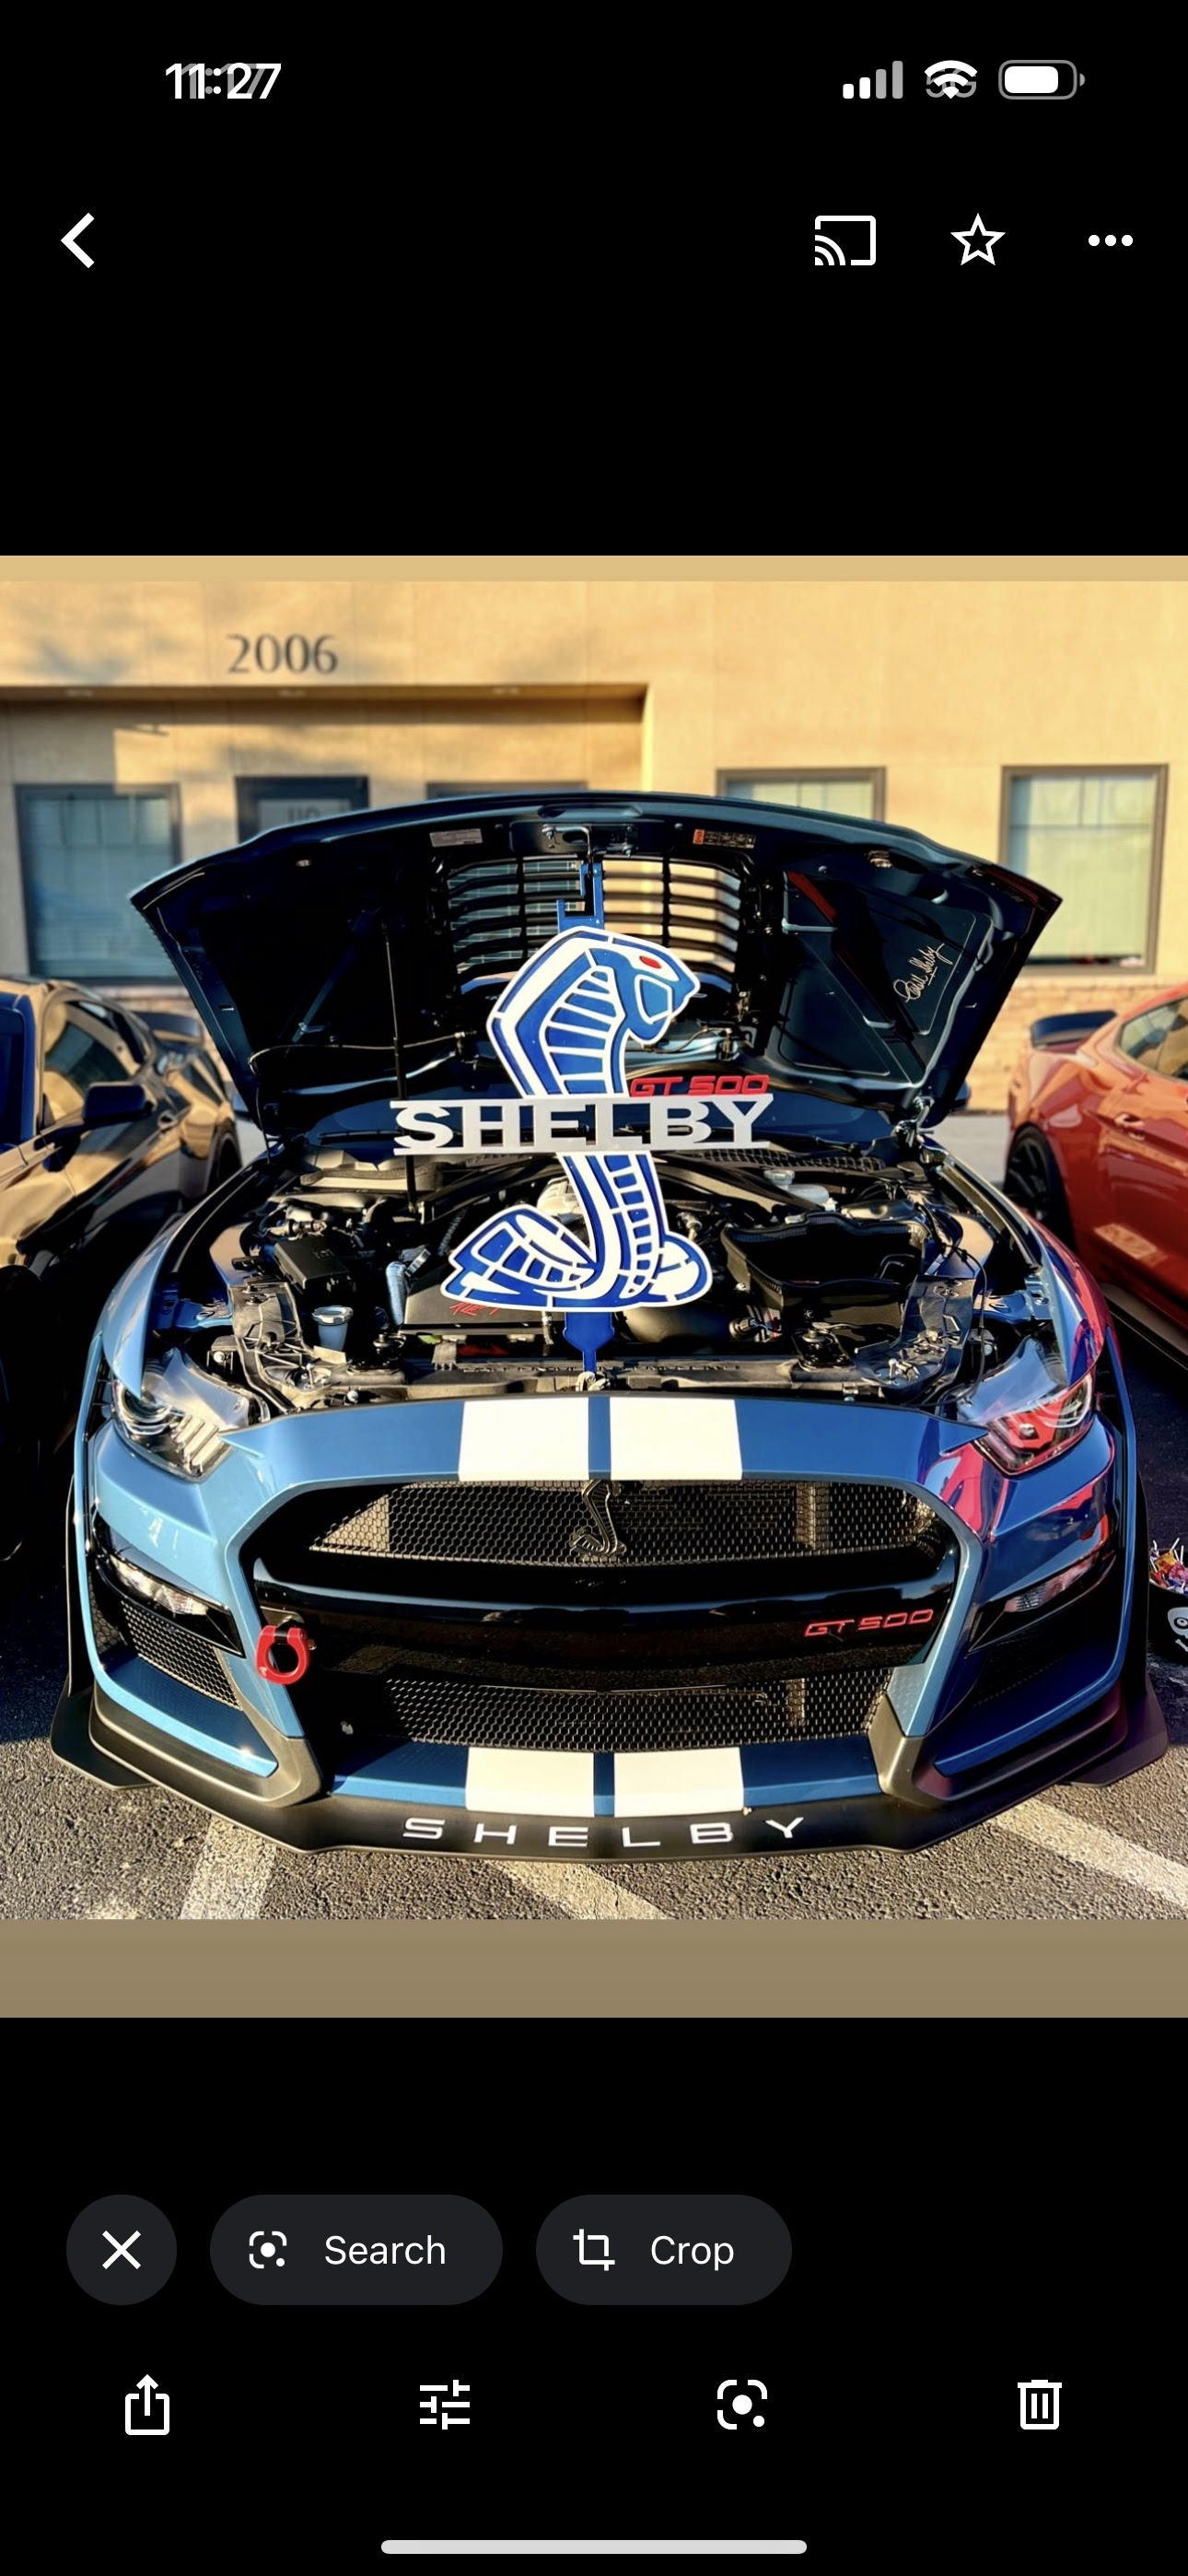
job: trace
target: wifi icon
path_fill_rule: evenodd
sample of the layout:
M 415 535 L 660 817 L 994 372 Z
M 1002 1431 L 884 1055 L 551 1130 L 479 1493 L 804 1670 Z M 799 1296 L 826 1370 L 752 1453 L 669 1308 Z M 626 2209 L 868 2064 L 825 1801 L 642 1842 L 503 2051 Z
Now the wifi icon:
M 876 260 L 876 218 L 868 215 L 849 215 L 836 217 L 823 216 L 815 218 L 814 233 L 815 265 L 821 267 L 872 267 Z

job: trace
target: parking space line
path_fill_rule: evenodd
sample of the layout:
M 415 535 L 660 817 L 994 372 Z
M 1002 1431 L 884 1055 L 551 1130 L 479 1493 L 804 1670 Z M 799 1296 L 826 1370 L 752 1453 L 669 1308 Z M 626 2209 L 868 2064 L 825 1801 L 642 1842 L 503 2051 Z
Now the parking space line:
M 1188 1867 L 1037 1799 L 992 1819 L 996 1827 L 1069 1860 L 1144 1889 L 1188 1914 Z
M 217 1815 L 211 1819 L 180 1914 L 181 1920 L 249 1920 L 258 1917 L 274 1864 L 274 1847 L 256 1834 Z
M 578 1863 L 535 1862 L 530 1860 L 497 1860 L 485 1854 L 488 1866 L 495 1867 L 534 1894 L 547 1898 L 569 1917 L 581 1920 L 643 1919 L 661 1921 L 672 1919 L 623 1884 L 602 1877 L 597 1871 Z

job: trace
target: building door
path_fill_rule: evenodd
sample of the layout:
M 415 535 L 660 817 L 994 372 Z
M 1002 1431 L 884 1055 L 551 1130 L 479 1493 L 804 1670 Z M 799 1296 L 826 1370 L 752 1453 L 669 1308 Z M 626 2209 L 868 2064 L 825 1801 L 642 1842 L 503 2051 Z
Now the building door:
M 367 808 L 369 801 L 368 779 L 360 777 L 288 775 L 236 777 L 238 836 L 243 841 L 266 831 L 304 821 Z

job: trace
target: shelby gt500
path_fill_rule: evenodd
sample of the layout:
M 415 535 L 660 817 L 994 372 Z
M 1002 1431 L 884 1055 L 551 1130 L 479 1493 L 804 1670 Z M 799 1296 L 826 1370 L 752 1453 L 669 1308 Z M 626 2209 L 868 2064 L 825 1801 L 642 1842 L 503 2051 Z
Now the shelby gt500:
M 613 1858 L 927 1841 L 1069 1776 L 1109 1782 L 1158 1754 L 1167 1739 L 1145 1677 L 1145 1529 L 1131 1416 L 1108 1313 L 1079 1261 L 931 1138 L 1056 899 L 1034 884 L 900 828 L 691 796 L 483 797 L 300 823 L 173 872 L 136 895 L 269 1141 L 266 1154 L 153 1244 L 110 1301 L 90 1359 L 77 1444 L 70 1565 L 70 1669 L 52 1737 L 58 1753 L 110 1783 L 151 1780 L 289 1842 Z

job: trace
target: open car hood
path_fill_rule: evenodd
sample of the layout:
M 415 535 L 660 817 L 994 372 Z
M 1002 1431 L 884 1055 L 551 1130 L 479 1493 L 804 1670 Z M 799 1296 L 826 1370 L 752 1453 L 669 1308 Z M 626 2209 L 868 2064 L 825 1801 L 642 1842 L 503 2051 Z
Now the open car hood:
M 559 902 L 569 924 L 601 910 L 607 932 L 662 947 L 697 983 L 658 1043 L 626 1064 L 681 1084 L 709 1063 L 783 1091 L 811 1093 L 916 1121 L 946 1114 L 1014 979 L 1059 899 L 1033 882 L 905 830 L 798 809 L 696 797 L 580 793 L 541 800 L 489 795 L 337 816 L 276 830 L 168 873 L 133 896 L 193 999 L 250 1111 L 270 1134 L 299 1134 L 355 1103 L 361 1116 L 392 1096 L 507 1095 L 507 1071 L 487 1033 L 488 1015 L 533 952 L 558 935 Z

